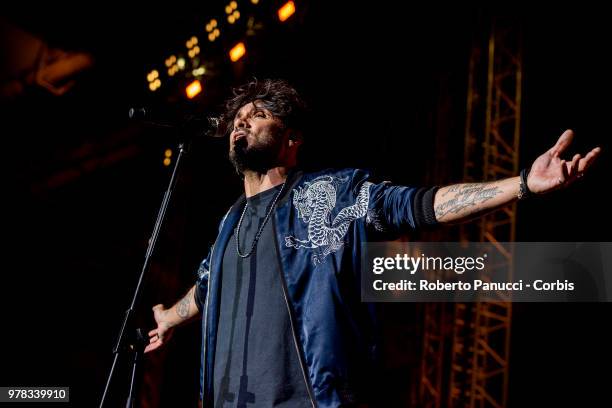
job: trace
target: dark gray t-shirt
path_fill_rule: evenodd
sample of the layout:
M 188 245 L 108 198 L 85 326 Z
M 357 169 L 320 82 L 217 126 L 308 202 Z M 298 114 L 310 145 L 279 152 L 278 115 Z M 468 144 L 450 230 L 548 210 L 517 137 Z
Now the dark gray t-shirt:
M 298 356 L 292 335 L 289 314 L 284 298 L 272 227 L 272 220 L 268 220 L 255 249 L 249 257 L 243 259 L 237 255 L 235 235 L 231 237 L 224 254 L 222 267 L 220 316 L 216 343 L 214 365 L 214 407 L 311 407 L 304 378 L 299 363 Z M 240 248 L 243 255 L 249 251 L 255 236 L 281 185 L 247 199 L 248 204 L 240 229 Z

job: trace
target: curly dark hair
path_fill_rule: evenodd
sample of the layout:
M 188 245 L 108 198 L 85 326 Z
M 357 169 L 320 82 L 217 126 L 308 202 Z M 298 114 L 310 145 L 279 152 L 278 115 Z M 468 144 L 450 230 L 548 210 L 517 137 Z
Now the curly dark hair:
M 300 132 L 304 130 L 305 120 L 306 104 L 296 90 L 287 81 L 279 79 L 265 79 L 261 81 L 255 79 L 243 85 L 233 89 L 233 96 L 226 100 L 224 106 L 224 110 L 216 120 L 216 136 L 227 136 L 233 129 L 233 122 L 236 115 L 240 108 L 249 103 L 259 100 L 263 103 L 263 106 L 282 122 L 285 128 L 290 128 Z

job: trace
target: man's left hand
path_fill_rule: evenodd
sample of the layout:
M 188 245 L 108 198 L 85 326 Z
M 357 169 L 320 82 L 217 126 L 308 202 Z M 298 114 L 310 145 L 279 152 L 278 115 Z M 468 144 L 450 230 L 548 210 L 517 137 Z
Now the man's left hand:
M 560 156 L 570 144 L 574 136 L 573 130 L 566 130 L 560 137 L 554 146 L 535 160 L 528 175 L 527 184 L 530 191 L 537 194 L 541 194 L 569 186 L 573 182 L 582 176 L 585 172 L 592 164 L 601 152 L 601 148 L 597 147 L 588 152 L 584 157 L 579 154 L 574 155 L 571 161 L 563 160 Z

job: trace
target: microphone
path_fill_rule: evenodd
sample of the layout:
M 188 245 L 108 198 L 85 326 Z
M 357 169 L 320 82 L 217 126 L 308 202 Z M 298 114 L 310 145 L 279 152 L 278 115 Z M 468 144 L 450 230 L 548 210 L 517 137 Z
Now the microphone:
M 217 117 L 207 117 L 203 115 L 185 114 L 180 119 L 168 119 L 168 115 L 161 115 L 155 110 L 149 107 L 137 106 L 139 107 L 130 107 L 128 111 L 128 117 L 132 120 L 137 121 L 157 127 L 161 127 L 181 130 L 184 133 L 196 133 L 211 137 L 217 137 L 216 132 L 218 121 Z
M 192 120 L 187 116 L 182 118 L 178 115 L 167 112 L 169 111 L 160 112 L 159 110 L 148 107 L 140 106 L 135 107 L 129 107 L 128 114 L 129 119 L 157 126 L 166 127 L 179 127 L 188 120 Z
M 130 119 L 151 119 L 151 111 L 149 108 L 141 107 L 131 107 L 128 112 L 128 115 Z

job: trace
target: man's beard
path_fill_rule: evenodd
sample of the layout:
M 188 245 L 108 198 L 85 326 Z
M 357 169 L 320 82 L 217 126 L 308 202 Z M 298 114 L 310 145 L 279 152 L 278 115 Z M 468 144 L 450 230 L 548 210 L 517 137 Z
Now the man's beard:
M 234 149 L 229 154 L 229 159 L 237 171 L 240 175 L 246 171 L 253 171 L 262 174 L 266 173 L 270 169 L 279 166 L 280 143 L 272 140 L 267 144 L 258 144 L 249 146 L 246 137 L 237 141 L 234 145 Z

